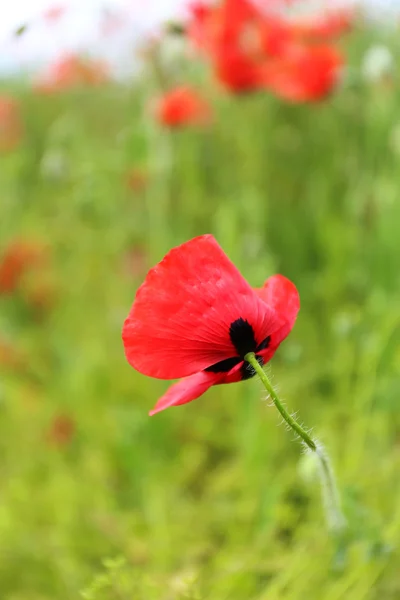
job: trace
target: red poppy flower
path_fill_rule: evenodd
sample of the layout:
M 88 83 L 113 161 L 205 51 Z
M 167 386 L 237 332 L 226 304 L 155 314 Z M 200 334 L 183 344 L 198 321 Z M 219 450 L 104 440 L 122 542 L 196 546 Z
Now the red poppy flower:
M 16 240 L 8 246 L 0 257 L 0 293 L 6 294 L 14 292 L 19 285 L 25 274 L 33 267 L 43 263 L 45 256 L 45 250 L 43 246 L 37 242 L 20 240 Z
M 299 296 L 294 284 L 280 274 L 270 277 L 260 289 L 252 289 L 212 236 L 203 235 L 171 250 L 158 265 L 151 269 L 138 291 L 129 315 L 124 324 L 122 335 L 127 359 L 134 368 L 145 375 L 163 379 L 185 378 L 172 386 L 151 411 L 151 415 L 169 407 L 187 403 L 197 398 L 213 385 L 236 382 L 253 377 L 254 369 L 243 360 L 247 352 L 254 352 L 260 364 L 264 364 L 271 359 L 279 345 L 292 329 L 299 309 Z
M 320 100 L 328 95 L 338 83 L 341 68 L 344 60 L 338 50 L 331 46 L 312 46 L 298 45 L 280 59 L 271 61 L 265 68 L 265 86 L 279 97 L 292 102 L 307 102 Z
M 194 125 L 205 124 L 210 121 L 211 115 L 211 109 L 205 100 L 200 96 L 196 90 L 186 86 L 182 86 L 174 89 L 168 92 L 157 101 L 155 114 L 158 121 L 162 124 L 171 127 L 177 127 L 187 125 Z
M 349 29 L 352 23 L 352 13 L 348 11 L 325 12 L 307 20 L 290 18 L 278 9 L 283 0 L 258 2 L 247 0 L 223 0 L 214 7 L 198 2 L 192 6 L 192 16 L 187 29 L 190 38 L 196 46 L 206 53 L 211 62 L 216 79 L 228 90 L 235 93 L 248 92 L 268 88 L 284 99 L 295 102 L 318 100 L 330 93 L 337 81 L 343 58 L 335 48 L 322 45 L 323 41 L 335 38 Z

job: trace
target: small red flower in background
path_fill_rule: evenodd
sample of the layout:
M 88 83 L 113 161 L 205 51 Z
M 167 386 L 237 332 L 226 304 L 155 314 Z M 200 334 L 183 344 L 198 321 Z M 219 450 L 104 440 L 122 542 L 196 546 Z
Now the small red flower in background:
M 331 46 L 298 46 L 292 48 L 291 52 L 287 53 L 284 57 L 271 62 L 265 69 L 265 86 L 276 95 L 281 98 L 294 103 L 318 101 L 330 94 L 339 81 L 343 58 L 339 51 Z
M 75 421 L 68 415 L 64 414 L 55 416 L 46 434 L 47 442 L 51 445 L 60 448 L 66 446 L 71 442 L 76 431 Z
M 197 91 L 187 86 L 183 86 L 174 89 L 168 92 L 157 101 L 155 112 L 157 120 L 164 125 L 173 128 L 188 125 L 203 125 L 208 123 L 211 119 L 211 109 L 206 101 L 201 97 Z
M 82 87 L 88 87 L 101 85 L 108 81 L 109 77 L 109 73 L 107 65 L 102 61 L 90 60 L 86 60 L 79 56 L 75 55 L 67 55 L 58 60 L 51 65 L 49 69 L 37 82 L 35 86 L 38 92 L 47 93 L 52 93 Z
M 151 415 L 169 407 L 187 403 L 197 398 L 213 385 L 236 382 L 252 377 L 255 371 L 243 359 L 248 352 L 255 352 L 260 365 L 267 363 L 293 327 L 299 308 L 299 296 L 294 284 L 281 275 L 269 277 L 262 288 L 252 289 L 212 236 L 205 235 L 193 239 L 170 251 L 159 264 L 150 270 L 144 282 L 137 292 L 132 308 L 124 324 L 122 335 L 127 360 L 139 372 L 152 377 L 164 379 L 185 378 L 172 386 L 151 411 Z
M 45 257 L 45 249 L 43 245 L 37 242 L 33 241 L 15 240 L 9 244 L 3 253 L 0 253 L 0 294 L 7 294 L 12 293 L 17 289 L 26 273 L 36 266 L 43 264 Z
M 0 152 L 6 152 L 15 148 L 19 143 L 22 136 L 22 127 L 19 103 L 13 98 L 4 94 L 0 98 Z

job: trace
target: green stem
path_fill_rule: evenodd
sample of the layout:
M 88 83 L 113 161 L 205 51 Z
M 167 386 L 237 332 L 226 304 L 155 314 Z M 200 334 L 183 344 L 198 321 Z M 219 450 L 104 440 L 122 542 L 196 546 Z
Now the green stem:
M 310 449 L 315 452 L 317 449 L 317 445 L 314 441 L 295 419 L 289 414 L 281 402 L 271 384 L 265 372 L 256 359 L 255 354 L 251 352 L 245 355 L 244 360 L 251 364 L 254 369 L 259 376 L 275 405 L 285 421 L 298 435 Z
M 346 520 L 342 513 L 340 506 L 340 498 L 338 492 L 332 467 L 329 458 L 321 444 L 313 439 L 307 432 L 288 412 L 280 400 L 261 365 L 259 363 L 254 353 L 251 352 L 245 355 L 244 360 L 250 364 L 259 376 L 274 404 L 287 424 L 301 439 L 310 451 L 317 457 L 321 484 L 327 521 L 329 527 L 333 532 L 338 533 L 342 532 L 346 524 Z

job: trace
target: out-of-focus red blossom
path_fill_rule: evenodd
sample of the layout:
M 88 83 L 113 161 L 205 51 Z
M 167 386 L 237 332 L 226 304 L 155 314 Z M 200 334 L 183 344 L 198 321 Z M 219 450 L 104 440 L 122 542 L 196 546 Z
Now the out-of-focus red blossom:
M 48 429 L 46 435 L 47 442 L 54 447 L 62 448 L 69 444 L 72 440 L 76 431 L 76 425 L 74 419 L 70 416 L 66 414 L 61 414 L 55 416 Z
M 277 96 L 290 102 L 296 103 L 318 101 L 330 94 L 337 85 L 343 63 L 343 57 L 337 49 L 331 46 L 298 46 L 292 48 L 291 52 L 286 54 L 283 58 L 274 60 L 265 68 L 265 85 Z
M 163 125 L 173 128 L 191 125 L 207 125 L 211 120 L 212 114 L 210 106 L 206 101 L 196 90 L 186 86 L 181 86 L 169 91 L 156 101 L 155 112 L 157 120 Z
M 282 97 L 294 102 L 319 99 L 330 92 L 336 83 L 339 67 L 344 61 L 335 47 L 326 45 L 353 27 L 354 13 L 349 9 L 333 10 L 305 19 L 294 18 L 284 15 L 276 9 L 286 3 L 282 0 L 254 3 L 250 0 L 223 0 L 215 5 L 195 1 L 191 7 L 191 16 L 187 28 L 188 36 L 196 48 L 209 58 L 216 78 L 228 91 L 235 93 L 254 91 L 266 88 Z M 302 75 L 305 81 L 300 81 Z
M 0 294 L 9 294 L 14 292 L 19 286 L 24 276 L 32 269 L 40 265 L 43 265 L 46 257 L 46 250 L 42 243 L 34 241 L 15 240 L 11 242 L 0 256 Z
M 43 93 L 52 93 L 80 87 L 88 87 L 101 85 L 105 83 L 109 80 L 109 71 L 107 65 L 103 61 L 83 59 L 82 57 L 75 55 L 66 55 L 52 64 L 47 72 L 39 78 L 35 85 L 36 90 Z
M 48 8 L 48 9 L 43 12 L 43 18 L 46 22 L 50 23 L 54 23 L 61 19 L 64 15 L 66 11 L 66 7 L 60 4 L 61 5 L 55 5 Z
M 17 147 L 21 139 L 23 130 L 19 103 L 13 98 L 3 94 L 0 98 L 0 152 L 5 152 L 10 151 Z

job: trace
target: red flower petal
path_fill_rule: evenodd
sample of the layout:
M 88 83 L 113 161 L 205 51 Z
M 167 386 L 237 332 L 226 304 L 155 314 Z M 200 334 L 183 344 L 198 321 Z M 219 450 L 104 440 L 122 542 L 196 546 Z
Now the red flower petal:
M 246 320 L 252 327 L 257 344 L 261 343 L 265 338 L 280 327 L 280 319 L 276 316 L 275 311 L 259 298 L 211 235 L 204 235 L 193 239 L 170 251 L 161 262 L 149 271 L 145 281 L 139 289 L 129 315 L 125 322 L 122 335 L 128 362 L 141 373 L 161 379 L 172 379 L 188 376 L 238 354 L 229 336 L 230 325 L 238 319 Z
M 264 69 L 255 61 L 238 48 L 223 46 L 215 56 L 214 68 L 216 76 L 222 85 L 226 87 L 229 91 L 237 93 L 254 91 L 264 87 L 265 80 Z
M 281 275 L 275 275 L 266 280 L 262 288 L 255 289 L 256 292 L 265 303 L 276 311 L 276 316 L 281 319 L 281 325 L 271 336 L 271 341 L 266 351 L 260 353 L 263 357 L 265 362 L 270 359 L 281 342 L 287 337 L 294 325 L 300 306 L 300 298 L 296 287 L 293 282 Z
M 286 55 L 267 64 L 264 69 L 264 82 L 267 88 L 280 97 L 291 102 L 307 102 L 318 101 L 330 94 L 339 81 L 340 71 L 343 62 L 343 58 L 339 51 L 333 46 L 321 46 L 293 45 Z
M 149 414 L 151 416 L 170 407 L 188 403 L 196 399 L 200 396 L 212 386 L 219 382 L 225 374 L 219 374 L 207 372 L 200 372 L 183 379 L 170 387 L 166 393 L 159 399 L 154 408 Z

